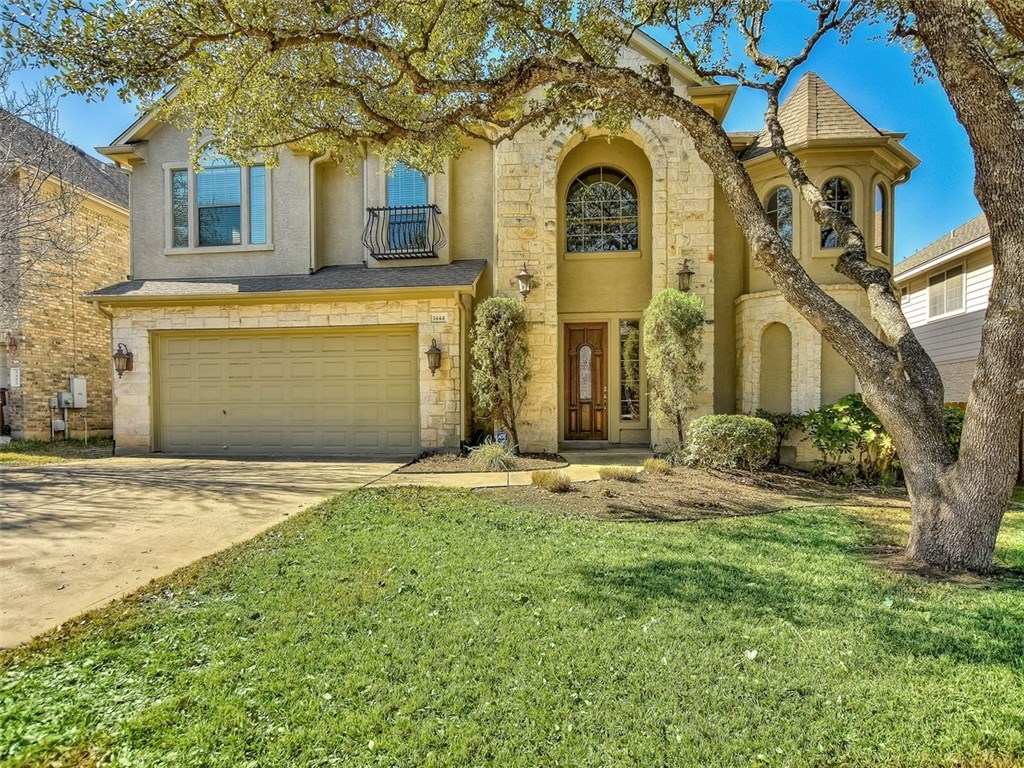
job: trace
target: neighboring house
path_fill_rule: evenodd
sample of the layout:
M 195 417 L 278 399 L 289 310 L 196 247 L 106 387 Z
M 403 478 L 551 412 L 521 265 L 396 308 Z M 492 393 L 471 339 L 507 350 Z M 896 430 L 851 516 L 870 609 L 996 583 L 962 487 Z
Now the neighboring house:
M 125 278 L 128 271 L 128 182 L 124 173 L 7 112 L 0 114 L 0 155 L 4 165 L 3 216 L 26 216 L 22 222 L 4 222 L 3 229 L 10 241 L 3 243 L 0 273 L 3 283 L 0 310 L 0 389 L 4 390 L 3 430 L 12 437 L 50 439 L 52 420 L 64 418 L 63 410 L 49 407 L 59 392 L 68 392 L 70 377 L 85 378 L 87 406 L 68 410 L 66 434 L 72 437 L 112 433 L 110 320 L 81 295 Z
M 697 411 L 806 410 L 856 389 L 853 372 L 784 300 L 753 261 L 720 190 L 686 134 L 669 119 L 637 119 L 623 135 L 610 139 L 594 126 L 548 134 L 532 128 L 497 146 L 470 140 L 461 155 L 429 179 L 400 165 L 389 175 L 370 152 L 352 175 L 329 159 L 285 150 L 277 167 L 234 167 L 206 144 L 199 173 L 189 167 L 189 137 L 146 114 L 102 152 L 131 172 L 133 238 L 131 280 L 94 292 L 90 298 L 112 316 L 114 341 L 133 352 L 134 369 L 115 381 L 117 447 L 183 453 L 414 453 L 422 449 L 454 448 L 473 433 L 468 352 L 474 306 L 489 295 L 519 296 L 517 276 L 524 268 L 534 277 L 526 303 L 532 374 L 519 428 L 524 451 L 552 451 L 566 443 L 664 445 L 673 435 L 650 422 L 643 356 L 633 351 L 643 311 L 655 291 L 677 287 L 684 264 L 693 269 L 692 290 L 707 302 L 705 393 Z M 862 225 L 873 262 L 891 267 L 894 190 L 918 163 L 896 134 L 877 130 L 818 77 L 810 73 L 797 85 L 781 112 L 788 137 L 813 178 Z M 746 133 L 732 137 L 779 229 L 793 239 L 802 264 L 844 305 L 867 320 L 864 292 L 831 269 L 838 250 L 801 201 L 763 135 Z M 638 33 L 620 59 L 626 66 L 668 61 L 675 89 L 723 120 L 736 88 L 702 82 L 652 39 Z M 435 340 L 441 351 L 440 370 L 431 373 L 426 353 Z
M 943 382 L 946 404 L 966 406 L 980 350 L 981 336 L 993 275 L 993 256 L 988 222 L 983 213 L 897 264 L 894 270 L 894 282 L 899 290 L 904 312 L 917 337 L 937 366 Z M 1020 450 L 1018 456 L 1018 477 L 1024 481 L 1024 412 L 1016 423 L 1007 426 L 1020 432 Z
M 899 289 L 904 312 L 917 337 L 938 367 L 943 380 L 946 402 L 966 403 L 980 347 L 982 325 L 984 321 L 992 279 L 992 250 L 988 224 L 984 215 L 980 215 L 897 264 L 894 270 L 894 282 Z

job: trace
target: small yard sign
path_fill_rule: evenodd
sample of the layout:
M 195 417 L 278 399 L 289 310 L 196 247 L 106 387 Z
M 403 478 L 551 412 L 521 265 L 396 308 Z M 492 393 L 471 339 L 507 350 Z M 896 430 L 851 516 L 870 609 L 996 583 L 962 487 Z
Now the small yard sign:
M 502 445 L 508 445 L 509 441 L 509 433 L 504 429 L 499 429 L 495 434 L 495 440 L 497 444 Z

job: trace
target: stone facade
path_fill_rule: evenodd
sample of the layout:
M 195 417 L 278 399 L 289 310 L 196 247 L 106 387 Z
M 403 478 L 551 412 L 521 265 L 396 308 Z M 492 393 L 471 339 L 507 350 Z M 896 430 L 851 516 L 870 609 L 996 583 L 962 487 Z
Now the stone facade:
M 11 369 L 20 369 L 21 386 L 9 388 L 6 418 L 14 437 L 30 439 L 49 439 L 51 418 L 59 414 L 49 408 L 49 401 L 59 391 L 67 391 L 70 376 L 84 376 L 87 382 L 88 408 L 69 410 L 68 428 L 70 437 L 82 438 L 88 435 L 110 435 L 112 426 L 110 320 L 91 303 L 81 298 L 83 294 L 123 279 L 128 271 L 128 216 L 125 210 L 85 199 L 76 214 L 75 225 L 86 245 L 69 264 L 43 263 L 22 285 L 10 330 L 18 349 L 5 355 L 9 382 Z
M 498 232 L 495 266 L 495 292 L 510 296 L 517 295 L 515 274 L 525 265 L 534 276 L 533 289 L 527 302 L 532 373 L 529 398 L 519 424 L 524 451 L 557 450 L 561 432 L 559 400 L 560 378 L 563 374 L 559 340 L 562 329 L 558 303 L 558 198 L 556 193 L 560 163 L 571 149 L 584 140 L 602 136 L 600 131 L 588 127 L 574 134 L 567 129 L 545 137 L 537 130 L 524 131 L 495 150 L 495 201 Z M 652 293 L 676 285 L 676 271 L 684 258 L 690 258 L 696 272 L 692 289 L 706 301 L 709 315 L 704 347 L 706 393 L 694 415 L 710 412 L 713 369 L 714 330 L 713 321 L 714 198 L 711 172 L 697 157 L 690 139 L 672 121 L 663 119 L 648 121 L 636 120 L 623 137 L 641 147 L 653 171 L 652 230 L 653 268 L 650 276 Z M 652 425 L 652 442 L 659 446 L 671 441 L 672 431 Z
M 458 448 L 463 426 L 462 383 L 464 379 L 460 308 L 457 299 L 432 298 L 386 301 L 355 301 L 314 303 L 240 304 L 130 308 L 114 308 L 113 327 L 113 344 L 124 343 L 134 353 L 133 370 L 115 381 L 114 401 L 117 419 L 114 428 L 118 451 L 141 452 L 152 450 L 152 331 L 224 330 L 362 326 L 415 325 L 418 330 L 417 346 L 425 351 L 435 338 L 442 351 L 441 366 L 434 376 L 430 374 L 424 354 L 419 357 L 420 447 L 427 449 Z M 434 314 L 447 314 L 448 322 L 431 322 Z

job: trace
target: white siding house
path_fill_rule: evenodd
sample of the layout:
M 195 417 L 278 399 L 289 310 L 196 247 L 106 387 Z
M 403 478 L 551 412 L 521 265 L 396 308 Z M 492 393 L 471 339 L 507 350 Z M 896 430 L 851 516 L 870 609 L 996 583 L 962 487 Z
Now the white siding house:
M 944 382 L 946 402 L 966 402 L 980 346 L 981 330 L 985 315 L 992 278 L 992 254 L 987 222 L 982 214 L 895 266 L 894 280 L 900 291 L 904 311 L 918 338 L 938 366 Z
M 894 266 L 894 282 L 900 292 L 904 312 L 917 337 L 936 364 L 943 380 L 946 404 L 963 404 L 967 402 L 980 348 L 982 326 L 985 318 L 993 274 L 993 257 L 987 219 L 980 215 Z M 1019 431 L 1022 442 L 1018 457 L 1019 477 L 1024 480 L 1024 413 L 1009 428 Z

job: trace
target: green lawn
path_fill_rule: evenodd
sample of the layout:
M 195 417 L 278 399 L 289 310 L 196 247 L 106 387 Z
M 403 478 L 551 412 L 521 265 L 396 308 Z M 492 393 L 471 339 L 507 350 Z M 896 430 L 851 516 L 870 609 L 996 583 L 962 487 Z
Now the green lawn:
M 57 440 L 53 441 L 37 440 L 14 440 L 6 445 L 0 445 L 0 466 L 28 466 L 63 462 L 69 460 L 100 458 L 109 456 L 111 452 L 111 438 L 93 438 L 87 443 L 82 440 Z
M 1024 588 L 1011 575 L 983 583 L 930 583 L 875 566 L 864 552 L 883 528 L 832 508 L 690 523 L 618 523 L 518 510 L 456 491 L 363 490 L 329 502 L 254 540 L 176 574 L 141 595 L 100 612 L 78 630 L 0 659 L 0 759 L 11 765 L 72 765 L 261 766 L 502 766 L 855 766 L 1024 765 Z M 1024 569 L 1024 513 L 1014 512 L 1004 525 L 999 555 L 1005 565 Z

